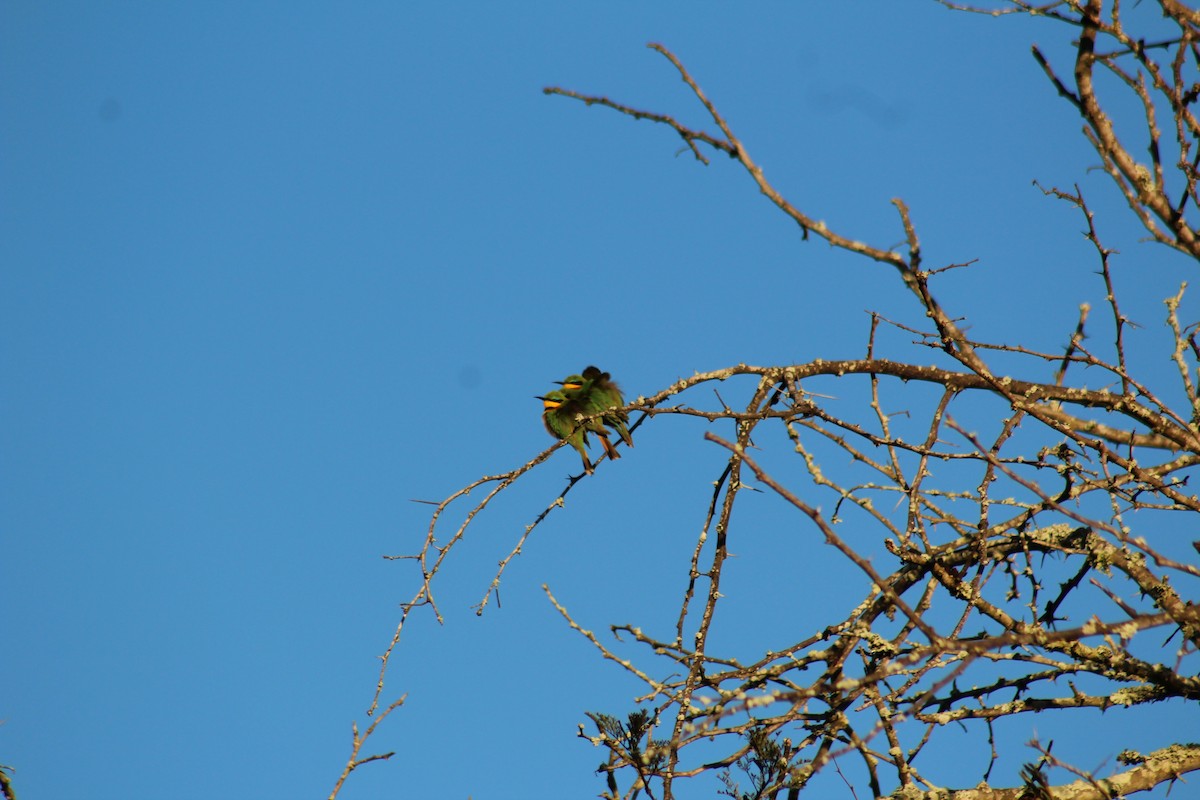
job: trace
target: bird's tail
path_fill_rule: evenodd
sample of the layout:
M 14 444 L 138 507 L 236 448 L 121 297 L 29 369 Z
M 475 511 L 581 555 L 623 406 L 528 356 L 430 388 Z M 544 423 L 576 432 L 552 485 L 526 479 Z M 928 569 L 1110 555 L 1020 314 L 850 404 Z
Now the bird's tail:
M 619 453 L 609 440 L 606 434 L 598 433 L 598 437 L 602 443 L 606 454 L 610 460 L 615 460 L 621 458 Z

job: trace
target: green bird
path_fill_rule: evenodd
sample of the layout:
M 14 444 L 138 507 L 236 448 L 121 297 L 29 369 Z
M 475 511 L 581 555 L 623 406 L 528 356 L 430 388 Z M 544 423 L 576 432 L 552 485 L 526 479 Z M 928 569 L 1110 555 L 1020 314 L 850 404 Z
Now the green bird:
M 590 461 L 586 447 L 588 443 L 587 434 L 589 427 L 578 418 L 586 413 L 581 403 L 577 399 L 568 398 L 563 391 L 556 390 L 535 398 L 543 401 L 544 410 L 542 417 L 546 430 L 557 439 L 564 440 L 579 452 L 586 474 L 593 474 L 594 468 Z
M 594 366 L 588 366 L 581 375 L 571 375 L 559 383 L 563 386 L 563 393 L 569 398 L 578 399 L 590 414 L 603 413 L 602 421 L 616 431 L 627 445 L 632 447 L 633 443 L 628 427 L 628 414 L 619 408 L 625 404 L 619 386 L 611 380 L 611 375 Z

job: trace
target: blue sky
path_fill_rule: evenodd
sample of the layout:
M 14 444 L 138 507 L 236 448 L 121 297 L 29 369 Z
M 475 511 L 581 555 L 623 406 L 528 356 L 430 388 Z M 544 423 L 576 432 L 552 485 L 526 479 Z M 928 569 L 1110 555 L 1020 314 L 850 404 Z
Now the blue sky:
M 1067 29 L 952 13 L 929 1 L 846 4 L 632 4 L 6 3 L 0 6 L 0 415 L 0 588 L 5 632 L 0 667 L 0 757 L 27 798 L 325 797 L 348 754 L 351 720 L 363 721 L 381 653 L 416 577 L 409 564 L 380 558 L 414 549 L 428 525 L 428 506 L 473 479 L 517 467 L 549 445 L 533 396 L 590 362 L 612 371 L 631 395 L 650 394 L 697 370 L 862 355 L 870 308 L 917 325 L 920 316 L 891 273 L 801 238 L 726 158 L 701 167 L 669 130 L 540 92 L 547 84 L 596 93 L 713 128 L 668 63 L 644 45 L 658 40 L 680 56 L 778 188 L 795 203 L 850 235 L 886 247 L 902 240 L 891 197 L 909 203 L 930 264 L 980 260 L 941 283 L 942 299 L 986 338 L 1019 330 L 1025 345 L 1055 349 L 1068 339 L 1079 303 L 1104 301 L 1077 213 L 1031 186 L 1081 184 L 1107 216 L 1105 234 L 1138 260 L 1116 275 L 1130 314 L 1152 329 L 1186 269 L 1175 255 L 1142 244 L 1084 148 L 1078 117 L 1054 95 L 1027 51 L 1032 40 L 1062 56 Z M 577 488 L 506 574 L 499 607 L 478 618 L 470 611 L 522 529 L 558 492 L 576 457 L 560 451 L 480 518 L 442 576 L 443 627 L 420 616 L 405 633 L 388 690 L 409 697 L 368 748 L 398 754 L 353 776 L 342 796 L 593 797 L 600 754 L 573 736 L 586 709 L 624 713 L 637 691 L 562 623 L 539 588 L 545 582 L 592 630 L 623 622 L 670 627 L 692 541 L 723 459 L 698 422 L 663 417 L 642 428 L 636 449 Z M 822 625 L 823 576 L 774 575 Z M 771 574 L 771 552 L 748 542 L 741 557 Z M 1159 744 L 1148 726 L 1138 747 Z

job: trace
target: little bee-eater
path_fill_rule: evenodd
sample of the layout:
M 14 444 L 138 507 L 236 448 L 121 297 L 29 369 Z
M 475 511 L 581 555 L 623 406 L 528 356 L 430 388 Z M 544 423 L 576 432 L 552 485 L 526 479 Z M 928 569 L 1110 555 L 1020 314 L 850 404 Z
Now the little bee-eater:
M 578 399 L 588 412 L 593 414 L 603 412 L 603 422 L 614 429 L 628 446 L 632 447 L 633 443 L 628 427 L 628 414 L 619 408 L 624 405 L 624 399 L 618 385 L 612 381 L 609 373 L 603 372 L 594 366 L 588 366 L 581 375 L 571 375 L 561 382 L 564 394 L 568 397 Z
M 557 439 L 564 440 L 579 452 L 582 459 L 585 472 L 590 475 L 594 471 L 586 450 L 587 440 L 587 428 L 577 418 L 586 413 L 583 406 L 578 400 L 569 398 L 561 391 L 556 390 L 536 398 L 543 401 L 544 411 L 542 416 L 545 427 L 549 433 Z

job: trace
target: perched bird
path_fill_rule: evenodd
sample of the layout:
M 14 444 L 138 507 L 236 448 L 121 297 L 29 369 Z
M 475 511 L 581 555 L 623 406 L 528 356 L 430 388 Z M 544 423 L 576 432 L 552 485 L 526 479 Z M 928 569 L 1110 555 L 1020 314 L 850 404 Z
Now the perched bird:
M 563 391 L 556 390 L 536 398 L 543 401 L 544 410 L 542 416 L 544 424 L 548 432 L 557 439 L 564 440 L 579 452 L 582 459 L 585 472 L 590 475 L 594 471 L 586 450 L 588 428 L 578 418 L 586 413 L 581 403 L 575 399 L 568 398 Z
M 633 443 L 628 427 L 628 414 L 619 408 L 625 404 L 619 385 L 612 381 L 609 373 L 603 372 L 594 366 L 588 366 L 581 375 L 571 375 L 559 383 L 563 388 L 563 393 L 569 398 L 578 399 L 590 415 L 604 411 L 602 421 L 616 431 L 627 445 L 632 447 Z

